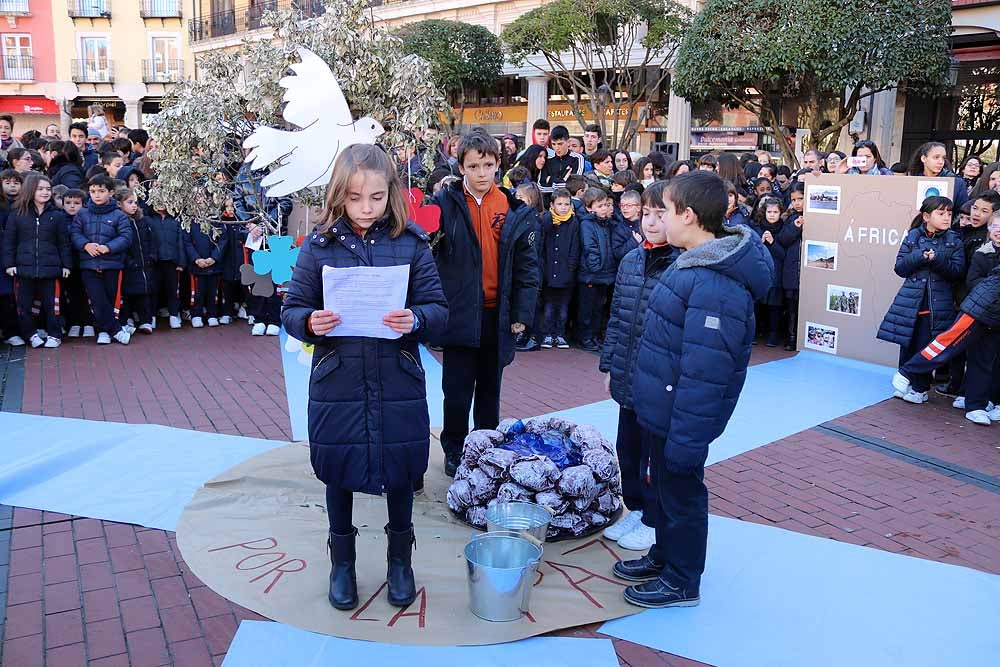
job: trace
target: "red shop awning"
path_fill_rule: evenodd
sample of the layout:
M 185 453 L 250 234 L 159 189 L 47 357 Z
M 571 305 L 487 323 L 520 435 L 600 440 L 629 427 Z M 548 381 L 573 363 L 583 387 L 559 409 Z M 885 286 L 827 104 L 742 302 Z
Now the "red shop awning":
M 32 114 L 55 115 L 59 114 L 59 106 L 53 101 L 41 96 L 5 96 L 0 99 L 0 112 L 4 113 L 19 114 Z

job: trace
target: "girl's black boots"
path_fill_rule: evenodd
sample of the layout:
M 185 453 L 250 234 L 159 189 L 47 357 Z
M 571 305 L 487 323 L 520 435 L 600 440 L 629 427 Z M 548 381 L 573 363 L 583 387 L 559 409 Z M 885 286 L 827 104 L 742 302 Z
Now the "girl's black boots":
M 340 535 L 330 531 L 328 541 L 331 558 L 331 567 L 328 598 L 332 606 L 340 610 L 347 610 L 354 609 L 358 604 L 358 597 L 355 565 L 356 559 L 356 538 L 358 534 L 357 528 L 352 527 L 351 532 L 345 535 Z
M 384 531 L 388 537 L 387 562 L 388 601 L 391 605 L 399 607 L 406 607 L 414 601 L 416 594 L 414 576 L 411 564 L 412 551 L 416 544 L 414 531 L 412 523 L 408 530 L 399 532 L 391 530 L 387 524 Z

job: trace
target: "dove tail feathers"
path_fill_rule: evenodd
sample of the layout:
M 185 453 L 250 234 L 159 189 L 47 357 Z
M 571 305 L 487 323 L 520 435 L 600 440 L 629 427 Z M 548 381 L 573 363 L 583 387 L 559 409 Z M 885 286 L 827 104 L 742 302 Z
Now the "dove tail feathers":
M 289 132 L 268 127 L 262 126 L 254 130 L 252 134 L 244 140 L 243 147 L 252 149 L 245 160 L 255 169 L 262 169 L 270 165 L 279 159 L 289 154 L 289 143 L 284 136 Z

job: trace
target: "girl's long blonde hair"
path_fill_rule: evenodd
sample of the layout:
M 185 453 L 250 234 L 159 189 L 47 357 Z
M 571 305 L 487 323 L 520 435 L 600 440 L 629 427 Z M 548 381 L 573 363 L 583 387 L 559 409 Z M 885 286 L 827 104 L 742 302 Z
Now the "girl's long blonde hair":
M 370 171 L 385 178 L 388 189 L 387 214 L 390 219 L 390 236 L 395 239 L 402 234 L 406 226 L 408 215 L 407 195 L 403 191 L 402 185 L 394 165 L 388 155 L 378 146 L 367 144 L 355 144 L 344 149 L 337 158 L 331 178 L 327 188 L 323 218 L 317 229 L 325 235 L 335 223 L 346 215 L 346 203 L 350 179 L 360 171 Z

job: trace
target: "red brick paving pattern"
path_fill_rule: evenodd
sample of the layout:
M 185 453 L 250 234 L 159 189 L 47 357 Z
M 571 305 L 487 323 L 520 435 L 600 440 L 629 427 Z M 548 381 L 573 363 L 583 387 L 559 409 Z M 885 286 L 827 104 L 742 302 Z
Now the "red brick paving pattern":
M 14 516 L 3 667 L 94 665 L 220 665 L 240 620 L 262 618 L 221 598 L 201 583 L 184 565 L 170 532 L 18 508 Z M 998 572 L 1000 568 L 1000 495 L 811 429 L 712 466 L 707 474 L 713 513 L 906 554 Z M 158 333 L 127 348 L 71 342 L 59 350 L 32 350 L 26 368 L 24 413 L 167 425 L 282 440 L 290 437 L 276 339 L 249 337 L 242 328 Z M 836 421 L 841 426 L 990 474 L 996 474 L 996 442 L 988 438 L 989 429 L 970 430 L 960 423 L 962 414 L 938 399 L 921 408 L 890 400 Z M 554 350 L 520 356 L 504 375 L 503 413 L 523 417 L 605 399 L 594 354 Z M 615 639 L 615 649 L 623 666 L 702 664 Z M 595 637 L 598 624 L 560 631 L 562 636 Z M 754 362 L 780 358 L 786 354 L 758 346 L 754 351 Z

